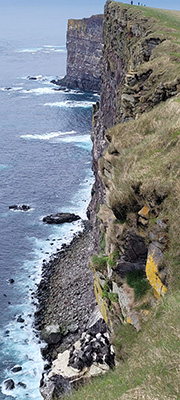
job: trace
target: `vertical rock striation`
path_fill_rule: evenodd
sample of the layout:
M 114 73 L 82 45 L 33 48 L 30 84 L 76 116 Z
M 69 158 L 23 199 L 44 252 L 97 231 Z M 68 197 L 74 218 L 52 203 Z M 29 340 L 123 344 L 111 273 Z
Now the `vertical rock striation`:
M 101 76 L 101 65 L 100 61 L 102 56 L 102 49 L 103 15 L 94 15 L 89 18 L 85 18 L 81 20 L 70 19 L 68 22 L 67 37 L 67 72 L 65 77 L 56 83 L 67 86 L 69 88 L 78 88 L 85 91 L 93 91 L 100 92 Z

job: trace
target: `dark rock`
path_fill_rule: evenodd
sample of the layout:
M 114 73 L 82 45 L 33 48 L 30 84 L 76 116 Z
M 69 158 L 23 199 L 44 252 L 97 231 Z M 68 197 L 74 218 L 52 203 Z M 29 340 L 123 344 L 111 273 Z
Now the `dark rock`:
M 47 216 L 43 218 L 43 222 L 45 222 L 49 224 L 60 224 L 64 223 L 69 222 L 69 223 L 80 219 L 80 217 L 79 216 L 74 214 L 75 213 L 58 213 L 56 214 Z
M 19 316 L 17 319 L 18 324 L 19 323 L 23 323 L 25 320 L 21 317 L 23 316 Z
M 51 364 L 49 363 L 47 364 L 45 364 L 44 367 L 44 371 L 49 371 L 51 367 Z
M 59 344 L 62 340 L 62 333 L 60 329 L 58 324 L 56 325 L 50 325 L 43 329 L 41 333 L 42 339 L 47 343 L 50 345 L 52 345 Z
M 30 210 L 30 206 L 26 205 L 22 204 L 24 205 L 15 205 L 9 206 L 10 211 L 11 210 L 18 211 L 26 211 Z
M 107 327 L 103 319 L 104 318 L 100 318 L 97 322 L 88 329 L 88 333 L 94 335 L 94 337 L 97 333 L 101 332 L 99 333 L 105 333 L 107 331 Z
M 25 389 L 26 389 L 27 385 L 26 384 L 22 382 L 18 382 L 17 386 L 21 387 Z
M 30 80 L 37 80 L 37 77 L 31 76 L 26 77 Z
M 7 379 L 9 380 L 4 381 L 5 389 L 7 390 L 11 390 L 15 388 L 15 384 L 13 380 L 11 379 Z
M 10 370 L 14 373 L 16 373 L 22 370 L 22 367 L 17 365 L 18 366 L 15 366 Z
M 120 261 L 118 262 L 114 271 L 114 274 L 116 274 L 122 278 L 123 279 L 129 272 L 136 271 L 140 271 L 144 272 L 144 276 L 145 274 L 145 270 L 146 262 L 142 260 L 137 261 L 139 262 L 133 263 L 124 261 Z
M 9 283 L 13 284 L 15 282 L 14 279 L 10 278 L 12 279 L 9 279 Z
M 40 391 L 42 395 L 45 400 L 51 400 L 55 398 L 59 398 L 64 394 L 70 394 L 71 392 L 71 387 L 69 382 L 63 376 L 59 375 L 54 375 L 50 378 L 47 381 L 46 379 L 44 373 L 40 383 Z

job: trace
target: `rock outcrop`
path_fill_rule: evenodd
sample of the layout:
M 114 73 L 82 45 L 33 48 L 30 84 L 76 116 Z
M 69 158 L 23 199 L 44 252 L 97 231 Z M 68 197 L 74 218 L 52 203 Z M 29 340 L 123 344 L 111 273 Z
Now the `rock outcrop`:
M 114 368 L 115 364 L 115 356 L 113 348 L 110 341 L 110 336 L 107 330 L 107 327 L 97 306 L 86 327 L 86 329 L 82 334 L 79 340 L 74 343 L 71 348 L 66 350 L 62 353 L 59 353 L 57 359 L 53 362 L 51 370 L 48 374 L 44 374 L 41 382 L 40 389 L 41 393 L 46 400 L 52 399 L 58 396 L 60 397 L 63 392 L 70 392 L 71 387 L 77 387 L 78 384 L 84 382 L 89 378 L 106 373 L 110 369 Z
M 99 92 L 101 83 L 101 63 L 102 51 L 103 15 L 94 15 L 89 18 L 85 18 L 81 20 L 70 19 L 68 22 L 67 37 L 67 68 L 66 75 L 63 79 L 56 82 L 58 85 L 65 86 L 69 88 L 78 88 L 84 91 L 92 91 Z
M 30 210 L 30 206 L 28 205 L 23 205 L 25 204 L 21 205 L 15 205 L 9 206 L 10 211 L 11 210 L 18 211 L 29 211 Z
M 58 213 L 56 214 L 52 214 L 45 217 L 43 217 L 43 222 L 50 224 L 55 224 L 70 223 L 74 221 L 79 220 L 80 218 L 79 216 L 73 213 Z

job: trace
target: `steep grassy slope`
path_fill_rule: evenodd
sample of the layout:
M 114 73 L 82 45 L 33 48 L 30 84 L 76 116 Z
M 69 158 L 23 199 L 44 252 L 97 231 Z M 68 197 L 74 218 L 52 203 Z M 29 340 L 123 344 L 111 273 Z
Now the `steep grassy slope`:
M 103 157 L 99 162 L 103 181 L 107 187 L 107 195 L 109 205 L 119 220 L 128 218 L 128 214 L 141 207 L 145 203 L 149 205 L 153 211 L 150 221 L 150 225 L 149 229 L 153 229 L 154 219 L 157 216 L 168 221 L 169 241 L 168 247 L 165 253 L 168 266 L 169 281 L 167 286 L 173 290 L 180 287 L 180 275 L 179 271 L 180 253 L 180 246 L 179 242 L 180 234 L 180 160 L 179 156 L 180 148 L 180 95 L 176 97 L 158 105 L 151 111 L 142 115 L 138 120 L 127 123 L 117 125 L 106 133 L 110 143 L 108 148 Z M 108 168 L 108 177 L 107 179 L 106 168 Z
M 100 278 L 104 273 L 104 291 L 111 318 L 115 319 L 113 339 L 119 363 L 115 370 L 100 378 L 94 379 L 72 395 L 71 400 L 112 400 L 116 399 L 129 400 L 133 399 L 142 400 L 180 400 L 180 242 L 180 90 L 180 12 L 150 9 L 143 7 L 132 7 L 108 1 L 108 11 L 106 15 L 105 26 L 106 45 L 105 50 L 107 72 L 113 88 L 113 80 L 116 74 L 117 51 L 120 45 L 108 38 L 108 32 L 116 31 L 119 23 L 118 16 L 121 15 L 121 23 L 127 30 L 127 61 L 124 65 L 125 71 L 112 102 L 113 115 L 110 107 L 104 105 L 107 114 L 104 120 L 108 123 L 108 114 L 113 126 L 104 132 L 108 145 L 99 161 L 99 175 L 105 188 L 104 205 L 100 205 L 97 210 L 101 231 L 101 240 L 100 253 L 90 261 Z M 162 279 L 167 291 L 165 295 L 154 300 L 152 288 L 147 288 L 140 299 L 131 293 L 131 302 L 127 314 L 121 310 L 117 311 L 116 301 L 112 300 L 114 277 L 125 253 L 124 245 L 130 233 L 144 239 L 144 245 L 148 247 L 153 241 L 163 252 L 162 263 L 154 274 Z M 135 33 L 143 20 L 146 25 L 146 32 L 141 30 L 142 37 L 137 45 L 135 35 L 133 38 L 131 26 Z M 141 328 L 136 330 L 128 317 L 129 310 L 134 312 L 140 320 Z M 147 55 L 147 59 L 142 62 L 141 55 L 145 54 L 145 42 L 153 45 Z M 118 283 L 121 289 L 126 278 L 126 293 L 127 291 L 127 276 L 120 276 Z M 103 101 L 107 100 L 104 87 L 102 94 L 104 98 L 100 105 L 102 115 L 103 109 Z M 157 231 L 157 226 L 164 226 L 165 232 Z M 134 283 L 129 280 L 128 285 L 135 291 Z M 112 28 L 111 19 L 116 20 L 116 27 Z M 148 210 L 148 216 L 142 217 L 144 209 Z M 126 18 L 128 13 L 130 25 Z M 109 100 L 112 94 L 108 92 Z M 165 270 L 165 276 L 160 275 Z M 104 271 L 107 266 L 108 274 Z M 113 123 L 119 120 L 120 124 Z

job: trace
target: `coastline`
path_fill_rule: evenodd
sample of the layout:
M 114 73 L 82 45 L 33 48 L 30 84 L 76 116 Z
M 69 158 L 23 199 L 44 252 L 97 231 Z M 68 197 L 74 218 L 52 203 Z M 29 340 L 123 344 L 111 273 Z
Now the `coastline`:
M 81 335 L 96 305 L 93 282 L 93 274 L 88 265 L 88 261 L 93 252 L 93 233 L 89 221 L 83 221 L 84 225 L 84 230 L 76 234 L 69 245 L 64 244 L 59 252 L 54 254 L 53 259 L 48 262 L 44 262 L 42 268 L 42 277 L 37 290 L 38 307 L 35 313 L 35 327 L 39 334 L 44 339 L 43 331 L 50 326 L 58 326 L 61 333 L 59 342 L 56 339 L 54 343 L 49 343 L 46 339 L 46 346 L 41 349 L 42 355 L 48 364 L 44 367 L 46 369 L 50 368 L 52 361 L 57 357 L 58 353 L 68 349 Z

